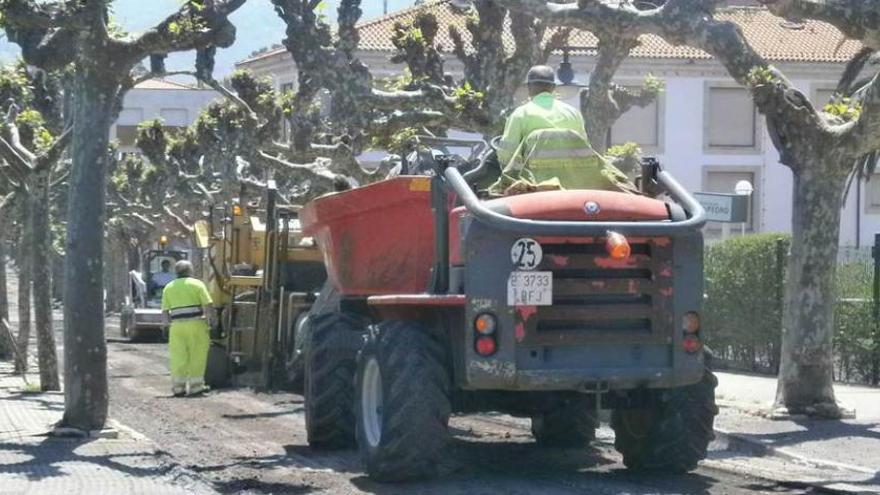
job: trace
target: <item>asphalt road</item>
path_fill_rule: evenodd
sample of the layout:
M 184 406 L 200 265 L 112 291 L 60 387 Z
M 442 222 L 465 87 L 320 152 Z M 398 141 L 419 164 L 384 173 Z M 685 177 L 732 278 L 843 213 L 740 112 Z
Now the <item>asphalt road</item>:
M 442 477 L 426 482 L 388 486 L 370 481 L 362 472 L 355 451 L 327 453 L 311 451 L 305 440 L 302 397 L 287 393 L 264 394 L 242 389 L 215 391 L 203 398 L 175 399 L 170 396 L 165 343 L 127 343 L 114 341 L 109 344 L 109 364 L 111 395 L 111 417 L 153 439 L 176 463 L 208 480 L 219 493 L 282 494 L 330 493 L 339 494 L 535 494 L 732 494 L 804 494 L 813 492 L 703 467 L 689 475 L 650 475 L 627 473 L 611 444 L 610 430 L 602 428 L 598 444 L 590 450 L 538 449 L 529 434 L 527 421 L 497 415 L 471 415 L 452 418 L 453 437 Z

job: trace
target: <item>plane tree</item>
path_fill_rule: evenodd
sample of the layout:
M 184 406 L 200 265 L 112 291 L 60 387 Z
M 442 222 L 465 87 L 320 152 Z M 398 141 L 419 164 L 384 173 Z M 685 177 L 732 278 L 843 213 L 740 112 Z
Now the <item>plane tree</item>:
M 70 119 L 73 127 L 71 141 L 72 168 L 70 178 L 65 247 L 64 291 L 65 413 L 59 425 L 59 432 L 81 434 L 103 428 L 107 417 L 108 395 L 103 310 L 103 252 L 105 189 L 108 159 L 109 130 L 119 114 L 124 94 L 136 84 L 133 69 L 150 56 L 197 49 L 209 59 L 214 47 L 227 47 L 234 42 L 235 28 L 227 18 L 246 0 L 186 0 L 176 12 L 143 33 L 133 34 L 110 28 L 111 1 L 103 0 L 62 1 L 4 0 L 0 4 L 1 23 L 10 41 L 19 44 L 26 63 L 48 71 L 70 66 L 72 71 Z
M 52 277 L 51 270 L 52 236 L 50 207 L 52 187 L 66 177 L 66 163 L 63 158 L 71 134 L 64 129 L 62 86 L 63 73 L 51 73 L 17 64 L 0 70 L 0 100 L 6 101 L 9 106 L 0 125 L 0 157 L 4 164 L 2 172 L 13 189 L 19 212 L 18 275 L 19 334 L 17 338 L 21 360 L 16 361 L 25 373 L 27 364 L 27 349 L 30 336 L 31 290 L 32 286 L 41 390 L 60 390 L 52 312 Z

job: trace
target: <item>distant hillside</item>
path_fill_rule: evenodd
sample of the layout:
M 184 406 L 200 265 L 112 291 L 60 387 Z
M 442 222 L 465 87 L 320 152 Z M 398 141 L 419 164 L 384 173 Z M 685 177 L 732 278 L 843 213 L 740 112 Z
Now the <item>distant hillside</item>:
M 246 58 L 256 50 L 279 42 L 284 38 L 285 27 L 275 12 L 270 0 L 248 0 L 246 4 L 233 15 L 232 20 L 238 30 L 237 42 L 230 48 L 219 51 L 217 57 L 216 76 L 220 77 L 232 71 L 235 62 Z M 136 32 L 151 26 L 179 8 L 181 0 L 115 0 L 113 4 L 114 18 L 127 30 Z M 194 54 L 179 54 L 169 58 L 168 69 L 188 69 L 194 66 Z M 382 0 L 363 0 L 364 19 L 370 19 L 382 14 L 383 4 Z M 0 43 L 0 61 L 9 62 L 19 55 L 18 49 L 4 38 Z M 402 9 L 412 4 L 414 0 L 387 0 L 389 11 Z M 335 21 L 338 0 L 327 0 L 326 16 Z

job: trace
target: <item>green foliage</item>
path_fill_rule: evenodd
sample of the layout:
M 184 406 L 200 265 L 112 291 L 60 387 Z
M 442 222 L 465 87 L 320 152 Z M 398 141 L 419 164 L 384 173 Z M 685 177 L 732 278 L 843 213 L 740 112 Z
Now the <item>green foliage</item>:
M 705 299 L 703 311 L 703 326 L 708 345 L 721 358 L 747 364 L 754 370 L 772 371 L 778 364 L 782 317 L 782 304 L 784 261 L 791 238 L 783 234 L 769 233 L 733 238 L 708 248 L 705 257 Z M 783 262 L 779 263 L 780 254 Z
M 662 93 L 665 89 L 665 81 L 649 73 L 645 78 L 643 85 L 643 91 L 647 92 L 651 94 L 658 94 Z
M 707 248 L 705 258 L 705 298 L 702 316 L 707 342 L 717 357 L 735 366 L 757 371 L 774 372 L 778 365 L 781 338 L 783 294 L 790 236 L 770 233 L 734 238 Z M 873 338 L 872 295 L 873 265 L 871 259 L 863 255 L 861 259 L 848 260 L 837 265 L 835 289 L 835 326 L 834 330 L 835 380 L 867 383 L 871 368 L 871 353 L 874 345 Z
M 208 30 L 208 25 L 203 15 L 205 8 L 204 0 L 188 0 L 185 4 L 187 8 L 184 10 L 184 14 L 177 19 L 168 23 L 167 28 L 168 32 L 176 36 L 182 37 L 193 36 Z
M 376 149 L 385 149 L 390 153 L 402 155 L 410 151 L 415 143 L 419 130 L 413 127 L 409 127 L 401 130 L 390 136 L 374 136 L 371 141 L 372 147 Z
M 16 125 L 18 126 L 22 139 L 26 145 L 31 145 L 38 150 L 43 150 L 49 148 L 54 141 L 54 137 L 45 126 L 45 121 L 42 115 L 38 111 L 31 109 L 25 109 L 16 117 Z
M 30 105 L 33 98 L 32 88 L 22 65 L 17 64 L 5 66 L 0 69 L 0 101 L 6 102 L 13 101 L 20 107 Z
M 835 94 L 831 100 L 823 108 L 824 112 L 839 118 L 845 121 L 850 121 L 858 119 L 862 110 L 862 103 L 860 100 L 842 96 Z
M 752 88 L 764 85 L 771 84 L 777 80 L 776 69 L 771 65 L 766 66 L 757 66 L 752 68 L 749 72 L 746 79 L 747 84 Z
M 628 142 L 623 144 L 612 146 L 606 151 L 606 155 L 613 157 L 630 158 L 636 158 L 642 155 L 642 151 L 638 144 L 634 142 Z
M 481 108 L 485 101 L 485 96 L 483 92 L 475 90 L 468 81 L 453 90 L 452 95 L 454 99 L 454 108 L 461 113 L 466 113 L 470 111 L 477 111 Z

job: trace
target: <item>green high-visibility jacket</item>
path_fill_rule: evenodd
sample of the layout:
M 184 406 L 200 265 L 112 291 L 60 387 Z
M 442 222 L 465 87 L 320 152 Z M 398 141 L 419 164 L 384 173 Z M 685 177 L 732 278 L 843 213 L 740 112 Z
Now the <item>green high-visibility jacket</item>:
M 162 310 L 167 311 L 172 318 L 171 323 L 172 328 L 207 328 L 207 323 L 204 317 L 203 308 L 212 305 L 212 299 L 204 283 L 195 278 L 187 277 L 176 279 L 165 286 L 162 295 Z
M 522 192 L 530 190 L 555 189 L 589 189 L 636 193 L 637 189 L 622 172 L 608 162 L 592 148 L 583 135 L 571 129 L 538 129 L 529 134 L 522 142 L 496 182 L 490 186 L 489 191 L 491 195 L 505 195 L 512 186 Z
M 552 93 L 544 92 L 535 96 L 528 102 L 515 109 L 508 119 L 505 128 L 498 150 L 498 158 L 502 168 L 508 165 L 523 141 L 536 130 L 545 129 L 570 129 L 575 131 L 588 141 L 581 113 L 574 107 L 556 99 Z

